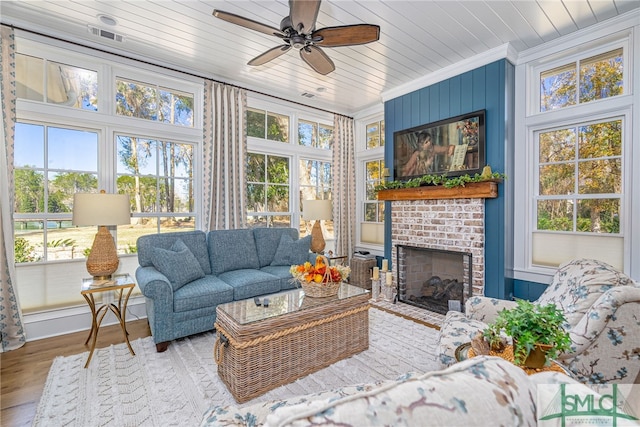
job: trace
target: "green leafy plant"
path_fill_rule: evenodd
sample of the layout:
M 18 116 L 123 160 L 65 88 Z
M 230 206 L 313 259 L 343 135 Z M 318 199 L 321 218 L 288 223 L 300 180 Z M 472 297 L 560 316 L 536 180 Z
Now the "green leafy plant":
M 539 344 L 545 344 L 553 346 L 547 351 L 546 358 L 547 365 L 551 359 L 555 359 L 561 352 L 569 351 L 571 342 L 569 334 L 564 328 L 566 321 L 564 314 L 553 304 L 541 306 L 525 300 L 517 300 L 517 306 L 509 310 L 505 309 L 501 311 L 493 322 L 489 324 L 487 328 L 483 330 L 483 335 L 490 344 L 498 343 L 502 332 L 513 338 L 514 352 L 514 360 L 516 364 L 522 365 L 531 351 Z
M 422 186 L 434 186 L 441 185 L 447 188 L 451 188 L 463 186 L 467 183 L 471 183 L 495 180 L 501 180 L 506 179 L 506 175 L 502 173 L 493 172 L 488 174 L 463 175 L 451 177 L 444 175 L 424 175 L 420 177 L 414 178 L 404 181 L 388 181 L 382 182 L 374 187 L 374 191 L 393 189 L 414 188 Z
M 14 246 L 15 262 L 17 263 L 32 262 L 36 262 L 40 260 L 40 257 L 37 256 L 35 252 L 35 247 L 29 243 L 26 239 L 21 237 L 17 237 L 14 242 Z

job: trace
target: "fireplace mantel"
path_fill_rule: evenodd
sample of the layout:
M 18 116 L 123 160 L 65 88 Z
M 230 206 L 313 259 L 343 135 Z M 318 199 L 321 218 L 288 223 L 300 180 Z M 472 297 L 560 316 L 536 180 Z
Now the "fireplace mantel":
M 378 200 L 394 201 L 407 200 L 422 200 L 445 199 L 482 198 L 498 198 L 498 181 L 482 181 L 484 182 L 468 183 L 463 187 L 457 187 L 449 188 L 442 186 L 424 186 L 412 188 L 394 189 L 380 190 L 377 195 Z

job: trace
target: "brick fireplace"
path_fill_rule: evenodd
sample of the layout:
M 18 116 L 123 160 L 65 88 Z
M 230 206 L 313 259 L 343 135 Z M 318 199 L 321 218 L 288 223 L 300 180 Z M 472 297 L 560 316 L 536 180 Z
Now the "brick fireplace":
M 497 198 L 497 185 L 494 181 L 470 184 L 465 187 L 449 189 L 438 187 L 420 187 L 416 189 L 384 190 L 378 193 L 378 200 L 391 200 L 391 249 L 395 257 L 393 269 L 396 270 L 393 276 L 394 286 L 398 287 L 398 294 L 406 291 L 401 287 L 407 284 L 397 282 L 407 276 L 402 272 L 403 262 L 398 256 L 398 247 L 409 247 L 433 249 L 437 251 L 466 254 L 471 264 L 471 278 L 462 279 L 467 281 L 461 306 L 470 295 L 484 295 L 485 251 L 485 226 L 484 198 Z

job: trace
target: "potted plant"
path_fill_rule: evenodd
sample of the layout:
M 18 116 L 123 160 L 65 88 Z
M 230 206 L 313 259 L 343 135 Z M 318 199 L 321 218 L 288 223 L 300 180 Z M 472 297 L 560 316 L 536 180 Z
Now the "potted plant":
M 538 368 L 550 363 L 550 359 L 554 359 L 562 352 L 569 351 L 571 340 L 569 334 L 563 327 L 566 321 L 564 314 L 553 304 L 541 306 L 525 300 L 517 300 L 517 306 L 509 310 L 502 310 L 493 322 L 483 331 L 483 335 L 492 347 L 501 342 L 500 336 L 503 333 L 511 337 L 513 341 L 514 363 L 529 367 Z M 544 358 L 538 355 L 538 362 L 529 359 L 535 358 L 537 351 L 543 351 Z

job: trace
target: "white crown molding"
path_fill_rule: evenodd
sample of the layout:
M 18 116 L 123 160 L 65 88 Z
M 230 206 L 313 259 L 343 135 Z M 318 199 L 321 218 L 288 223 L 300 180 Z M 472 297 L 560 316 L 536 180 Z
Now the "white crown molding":
M 425 76 L 392 89 L 382 92 L 381 97 L 384 102 L 415 91 L 463 73 L 483 66 L 501 59 L 506 59 L 515 64 L 518 56 L 517 51 L 513 48 L 511 44 L 507 43 L 500 46 L 451 65 Z

